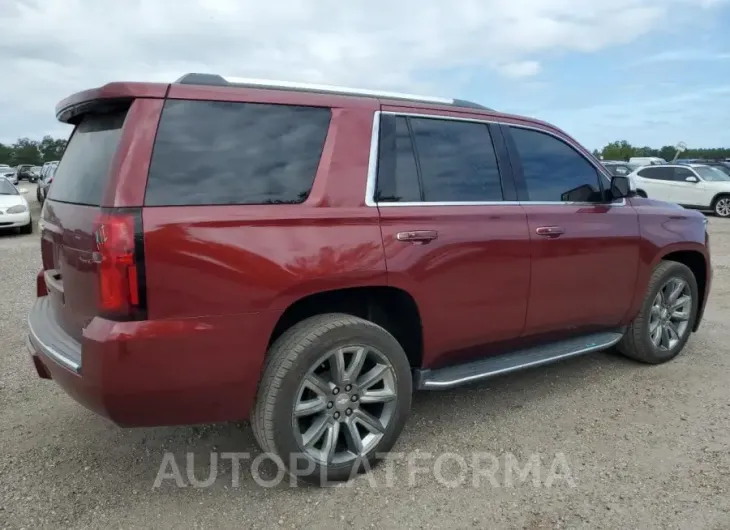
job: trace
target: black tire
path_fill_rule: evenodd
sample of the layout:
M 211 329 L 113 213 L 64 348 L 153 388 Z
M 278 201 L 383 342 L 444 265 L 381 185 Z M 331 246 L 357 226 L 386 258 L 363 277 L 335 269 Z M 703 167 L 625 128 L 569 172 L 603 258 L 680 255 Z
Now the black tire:
M 723 195 L 719 195 L 713 199 L 712 208 L 715 215 L 722 218 L 726 218 L 730 217 L 730 195 L 724 194 Z
M 20 228 L 20 233 L 23 234 L 32 234 L 33 232 L 33 222 L 32 218 L 31 218 L 29 223 L 26 225 Z
M 41 205 L 43 202 L 42 194 L 41 192 L 41 188 L 39 187 L 37 187 L 36 194 L 37 200 Z
M 636 193 L 637 193 L 638 196 L 644 198 L 648 198 L 648 197 L 645 191 L 639 189 Z
M 300 480 L 322 486 L 332 482 L 344 481 L 372 467 L 394 445 L 410 412 L 412 388 L 412 377 L 408 360 L 401 346 L 395 338 L 383 328 L 367 320 L 344 314 L 325 314 L 309 318 L 293 326 L 277 339 L 268 352 L 251 419 L 252 429 L 263 452 L 279 457 L 278 465 L 283 465 L 288 472 Z M 377 349 L 390 363 L 395 380 L 396 402 L 393 413 L 378 443 L 362 459 L 336 464 L 322 464 L 308 456 L 304 457 L 304 451 L 297 441 L 294 428 L 293 411 L 300 385 L 311 367 L 328 352 L 352 344 L 364 345 Z M 292 469 L 292 461 L 297 469 Z
M 618 345 L 618 350 L 624 355 L 637 361 L 649 364 L 660 364 L 671 360 L 681 352 L 690 336 L 692 328 L 696 319 L 699 303 L 698 286 L 693 273 L 686 265 L 672 261 L 662 261 L 655 269 L 650 279 L 647 294 L 638 315 L 634 318 L 622 340 Z M 672 278 L 678 278 L 686 281 L 689 286 L 692 299 L 690 313 L 687 328 L 675 346 L 670 349 L 662 350 L 655 346 L 650 339 L 649 330 L 650 317 L 653 303 L 659 290 Z

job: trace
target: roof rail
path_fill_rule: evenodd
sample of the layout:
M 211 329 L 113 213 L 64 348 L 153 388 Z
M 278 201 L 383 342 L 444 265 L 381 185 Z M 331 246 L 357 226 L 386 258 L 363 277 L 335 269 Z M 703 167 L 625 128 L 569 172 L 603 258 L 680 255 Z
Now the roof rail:
M 177 84 L 217 86 L 230 86 L 250 88 L 260 88 L 334 94 L 399 100 L 437 104 L 483 110 L 493 110 L 474 102 L 458 99 L 408 94 L 404 93 L 326 85 L 251 78 L 229 77 L 213 74 L 190 73 L 184 75 L 174 82 Z

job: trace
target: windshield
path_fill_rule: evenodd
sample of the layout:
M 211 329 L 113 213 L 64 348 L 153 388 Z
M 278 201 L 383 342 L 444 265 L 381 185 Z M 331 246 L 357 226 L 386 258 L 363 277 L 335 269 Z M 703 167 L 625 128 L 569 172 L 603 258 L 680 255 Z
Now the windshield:
M 12 183 L 5 179 L 0 179 L 0 195 L 18 195 L 18 191 Z
M 703 166 L 693 168 L 700 176 L 703 180 L 710 181 L 730 181 L 730 176 L 725 173 L 719 169 L 713 167 Z
M 713 168 L 717 170 L 722 172 L 727 175 L 730 175 L 730 167 L 725 165 L 719 164 L 721 165 L 716 165 L 710 166 Z

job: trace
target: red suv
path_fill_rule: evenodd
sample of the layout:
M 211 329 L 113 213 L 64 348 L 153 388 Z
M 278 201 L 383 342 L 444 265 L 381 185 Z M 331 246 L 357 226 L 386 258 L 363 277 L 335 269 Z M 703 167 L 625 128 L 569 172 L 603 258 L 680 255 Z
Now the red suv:
M 114 83 L 71 96 L 56 107 L 59 120 L 76 125 L 42 210 L 42 269 L 37 279 L 37 299 L 29 315 L 29 349 L 39 376 L 53 379 L 81 404 L 123 426 L 147 426 L 250 419 L 261 448 L 280 457 L 291 473 L 312 480 L 343 480 L 374 462 L 392 447 L 409 413 L 413 389 L 437 390 L 612 347 L 639 361 L 658 364 L 676 356 L 699 325 L 710 287 L 711 270 L 705 217 L 695 211 L 632 195 L 626 177 L 614 177 L 570 136 L 545 122 L 497 112 L 467 101 L 190 74 L 171 84 Z

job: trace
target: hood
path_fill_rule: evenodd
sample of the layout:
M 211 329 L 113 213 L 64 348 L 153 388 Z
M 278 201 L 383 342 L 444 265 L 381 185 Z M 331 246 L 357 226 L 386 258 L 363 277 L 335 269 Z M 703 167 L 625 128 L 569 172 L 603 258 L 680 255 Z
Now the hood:
M 0 195 L 0 207 L 5 208 L 16 205 L 23 205 L 27 206 L 27 202 L 22 195 Z

